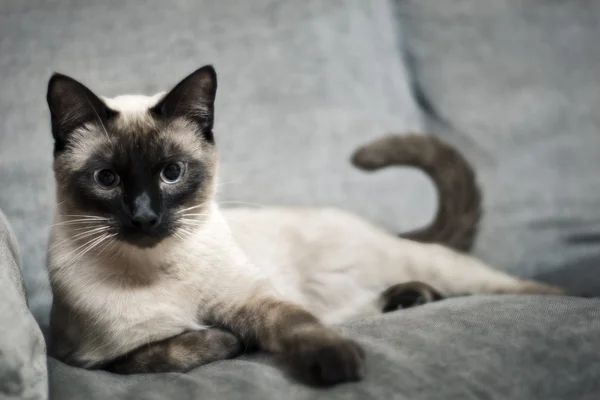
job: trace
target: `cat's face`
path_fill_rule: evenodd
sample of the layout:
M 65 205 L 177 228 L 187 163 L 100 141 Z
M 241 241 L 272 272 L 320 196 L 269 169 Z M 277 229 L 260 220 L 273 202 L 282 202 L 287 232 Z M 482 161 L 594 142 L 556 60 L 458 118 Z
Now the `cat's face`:
M 212 131 L 216 76 L 212 67 L 206 66 L 198 70 L 183 80 L 168 94 L 154 97 L 128 96 L 102 100 L 77 81 L 62 75 L 54 75 L 49 82 L 47 98 L 51 113 L 53 135 L 55 140 L 54 167 L 57 184 L 57 201 L 66 221 L 89 220 L 91 228 L 113 236 L 117 239 L 141 247 L 153 246 L 185 226 L 200 219 L 213 194 L 216 159 Z

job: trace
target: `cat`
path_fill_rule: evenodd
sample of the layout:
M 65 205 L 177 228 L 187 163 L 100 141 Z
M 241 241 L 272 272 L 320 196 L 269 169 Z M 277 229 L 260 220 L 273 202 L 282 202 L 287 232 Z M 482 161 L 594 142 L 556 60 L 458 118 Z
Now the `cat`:
M 238 354 L 245 345 L 276 354 L 292 376 L 314 385 L 328 385 L 359 380 L 364 374 L 364 352 L 359 344 L 337 332 L 330 325 L 403 307 L 405 303 L 430 301 L 457 294 L 494 293 L 564 293 L 559 288 L 517 278 L 491 268 L 462 251 L 471 247 L 479 214 L 479 198 L 471 171 L 456 151 L 436 139 L 423 136 L 391 136 L 359 148 L 352 162 L 367 171 L 403 163 L 419 165 L 437 181 L 441 206 L 433 226 L 399 238 L 354 215 L 332 208 L 304 208 L 220 209 L 215 200 L 218 160 L 213 129 L 217 77 L 213 66 L 204 66 L 183 79 L 171 91 L 153 96 L 129 95 L 110 99 L 97 96 L 84 85 L 66 75 L 54 74 L 48 83 L 47 100 L 50 110 L 53 139 L 57 205 L 48 254 L 48 269 L 54 296 L 51 314 L 52 354 L 69 364 L 86 368 L 103 368 L 120 373 L 186 371 L 199 365 Z M 456 214 L 454 226 L 445 223 Z

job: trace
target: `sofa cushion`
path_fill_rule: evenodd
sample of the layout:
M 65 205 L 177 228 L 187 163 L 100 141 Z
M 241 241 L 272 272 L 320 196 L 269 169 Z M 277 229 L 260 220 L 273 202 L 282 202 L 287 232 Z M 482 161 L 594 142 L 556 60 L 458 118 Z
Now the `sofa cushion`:
M 27 306 L 24 287 L 19 268 L 19 255 L 15 237 L 4 215 L 0 209 L 0 398 L 8 400 L 15 399 L 31 400 L 46 399 L 48 395 L 46 352 L 45 343 L 40 329 L 29 310 Z
M 428 121 L 433 131 L 445 139 L 461 146 L 473 159 L 477 166 L 485 198 L 485 216 L 476 251 L 482 258 L 511 272 L 540 279 L 582 292 L 600 294 L 600 181 L 598 177 L 600 158 L 600 45 L 600 2 L 592 0 L 570 1 L 520 0 L 394 0 L 403 31 L 403 48 L 412 61 L 415 88 L 425 109 L 429 112 Z
M 90 400 L 176 399 L 180 400 L 195 399 L 290 399 L 429 399 L 433 400 L 496 399 L 526 400 L 539 399 L 597 399 L 600 395 L 600 355 L 597 350 L 600 346 L 600 300 L 534 296 L 476 296 L 449 300 L 369 319 L 344 326 L 343 331 L 360 341 L 366 349 L 366 376 L 364 382 L 341 385 L 327 390 L 309 388 L 292 381 L 267 356 L 255 356 L 218 362 L 198 368 L 186 374 L 177 373 L 128 376 L 119 376 L 104 372 L 83 370 L 67 366 L 55 360 L 50 361 L 51 398 L 65 400 L 85 399 Z

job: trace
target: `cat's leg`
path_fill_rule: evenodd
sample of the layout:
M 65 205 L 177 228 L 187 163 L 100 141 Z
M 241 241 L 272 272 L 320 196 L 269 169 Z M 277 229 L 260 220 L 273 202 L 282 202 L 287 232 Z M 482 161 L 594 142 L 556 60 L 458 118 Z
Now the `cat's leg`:
M 241 349 L 240 341 L 232 334 L 220 329 L 211 328 L 199 331 L 186 332 L 174 337 L 151 343 L 135 350 L 113 361 L 102 369 L 121 374 L 172 372 L 185 372 L 199 366 L 218 360 L 230 358 L 240 353 Z
M 443 297 L 436 289 L 422 282 L 414 281 L 394 285 L 385 290 L 380 297 L 380 308 L 384 313 L 402 309 L 410 308 L 432 302 L 441 300 Z
M 312 314 L 296 304 L 283 300 L 271 291 L 254 291 L 250 296 L 243 298 L 225 294 L 217 303 L 213 303 L 207 311 L 211 322 L 225 327 L 233 332 L 245 342 L 256 345 L 259 349 L 274 353 L 293 377 L 310 384 L 325 386 L 346 382 L 360 380 L 363 374 L 364 354 L 360 346 L 355 342 L 323 324 Z M 248 286 L 246 279 L 244 284 Z
M 566 294 L 563 289 L 538 282 L 519 278 L 493 268 L 473 257 L 436 244 L 403 243 L 404 271 L 399 271 L 399 278 L 404 278 L 408 275 L 410 279 L 427 283 L 445 296 L 471 294 L 550 294 L 557 295 Z M 386 272 L 388 279 L 394 276 Z

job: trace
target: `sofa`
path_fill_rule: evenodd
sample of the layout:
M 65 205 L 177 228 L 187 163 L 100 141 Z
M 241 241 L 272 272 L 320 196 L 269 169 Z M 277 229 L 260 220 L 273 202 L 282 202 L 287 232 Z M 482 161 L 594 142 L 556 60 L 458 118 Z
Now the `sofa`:
M 600 3 L 594 0 L 253 0 L 96 1 L 90 0 L 3 0 L 0 4 L 0 348 L 0 399 L 388 399 L 600 399 L 600 299 L 600 161 Z M 47 80 L 54 70 L 71 75 L 104 96 L 165 90 L 197 67 L 213 63 L 219 75 L 215 135 L 221 158 L 219 196 L 222 206 L 321 205 L 342 207 L 365 216 L 395 233 L 426 224 L 434 215 L 437 200 L 434 188 L 422 172 L 398 168 L 367 175 L 352 168 L 348 160 L 355 147 L 388 132 L 433 134 L 458 147 L 475 166 L 484 197 L 484 213 L 474 255 L 510 273 L 562 286 L 578 296 L 478 296 L 456 298 L 342 325 L 338 328 L 361 343 L 366 350 L 367 370 L 365 380 L 328 389 L 310 388 L 286 376 L 267 354 L 250 354 L 180 373 L 123 376 L 71 367 L 46 355 L 51 294 L 44 263 L 55 198 L 52 171 L 52 142 L 44 97 Z

